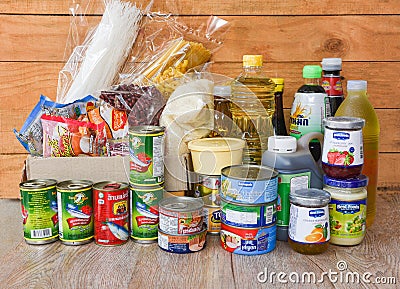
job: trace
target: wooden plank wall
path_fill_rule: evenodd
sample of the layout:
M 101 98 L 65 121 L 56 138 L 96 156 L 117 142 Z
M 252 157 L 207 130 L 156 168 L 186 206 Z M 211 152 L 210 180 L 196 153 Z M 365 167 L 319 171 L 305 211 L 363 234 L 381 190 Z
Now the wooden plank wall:
M 178 12 L 182 21 L 190 25 L 198 25 L 204 22 L 210 14 L 217 15 L 231 22 L 233 26 L 226 35 L 224 46 L 213 55 L 213 71 L 233 77 L 241 71 L 241 55 L 252 53 L 263 54 L 267 71 L 286 80 L 284 104 L 287 113 L 292 103 L 294 92 L 302 84 L 301 71 L 304 64 L 319 64 L 323 57 L 341 57 L 344 61 L 342 74 L 348 79 L 364 79 L 368 81 L 370 98 L 379 116 L 381 128 L 379 186 L 385 189 L 400 189 L 400 135 L 398 127 L 400 120 L 400 84 L 398 74 L 400 70 L 400 0 L 341 1 L 301 0 L 296 1 L 288 0 L 275 1 L 269 0 L 206 0 L 202 1 L 186 0 L 155 0 L 153 11 Z M 6 0 L 0 2 L 0 164 L 0 197 L 17 197 L 20 174 L 26 154 L 11 132 L 14 127 L 19 129 L 42 93 L 55 100 L 58 72 L 63 65 L 64 50 L 69 28 L 69 0 Z M 87 8 L 89 24 L 98 21 L 103 7 L 102 0 L 93 0 Z M 147 1 L 138 1 L 144 5 Z

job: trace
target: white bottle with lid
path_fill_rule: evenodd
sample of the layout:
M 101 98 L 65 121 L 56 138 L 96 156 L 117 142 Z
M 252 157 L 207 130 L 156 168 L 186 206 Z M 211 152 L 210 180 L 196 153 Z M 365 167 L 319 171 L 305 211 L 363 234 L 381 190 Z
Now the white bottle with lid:
M 278 179 L 277 223 L 277 239 L 283 241 L 287 241 L 288 236 L 289 214 L 290 203 L 289 198 L 289 193 L 300 189 L 315 188 L 321 189 L 323 184 L 322 179 L 322 173 L 321 169 L 315 161 L 309 150 L 308 144 L 313 139 L 319 139 L 322 144 L 323 136 L 321 133 L 308 133 L 298 140 L 291 136 L 272 136 L 268 138 L 268 150 L 263 153 L 262 160 L 262 164 L 274 168 L 279 172 Z

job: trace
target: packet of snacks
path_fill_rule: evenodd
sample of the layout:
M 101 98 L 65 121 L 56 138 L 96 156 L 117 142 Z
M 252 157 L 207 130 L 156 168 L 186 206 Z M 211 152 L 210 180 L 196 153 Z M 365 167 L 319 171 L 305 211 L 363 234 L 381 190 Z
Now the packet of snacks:
M 101 156 L 106 155 L 106 140 L 104 123 L 96 124 L 86 121 L 82 121 L 50 115 L 43 115 L 41 119 L 43 130 L 43 157 L 71 157 L 80 155 Z

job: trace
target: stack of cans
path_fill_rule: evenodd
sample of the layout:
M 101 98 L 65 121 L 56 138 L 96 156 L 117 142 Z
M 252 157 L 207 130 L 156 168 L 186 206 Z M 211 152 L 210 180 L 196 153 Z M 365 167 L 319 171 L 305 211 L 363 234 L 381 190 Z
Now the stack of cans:
M 158 207 L 159 203 L 163 197 L 164 181 L 164 128 L 157 126 L 135 126 L 130 128 L 129 133 L 130 169 L 130 196 L 131 204 L 130 208 L 131 214 L 131 236 L 133 240 L 142 243 L 147 243 L 156 242 L 158 235 L 159 211 Z

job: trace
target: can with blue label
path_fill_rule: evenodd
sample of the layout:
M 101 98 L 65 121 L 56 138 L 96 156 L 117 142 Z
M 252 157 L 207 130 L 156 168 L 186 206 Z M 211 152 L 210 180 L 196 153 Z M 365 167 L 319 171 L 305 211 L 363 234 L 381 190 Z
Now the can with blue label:
M 276 224 L 276 198 L 273 202 L 261 204 L 243 204 L 225 200 L 226 199 L 221 199 L 221 218 L 223 223 L 230 226 L 245 228 L 256 228 L 268 226 Z
M 248 255 L 258 255 L 267 253 L 275 249 L 276 245 L 276 224 L 267 227 L 253 228 L 241 228 L 237 227 L 229 226 L 221 222 L 221 229 L 220 238 L 222 247 L 226 250 L 230 252 L 235 254 Z
M 232 201 L 244 204 L 257 204 L 270 203 L 277 199 L 278 179 L 278 172 L 272 168 L 266 166 L 250 165 L 235 165 L 222 169 L 221 174 L 221 197 L 228 201 Z

